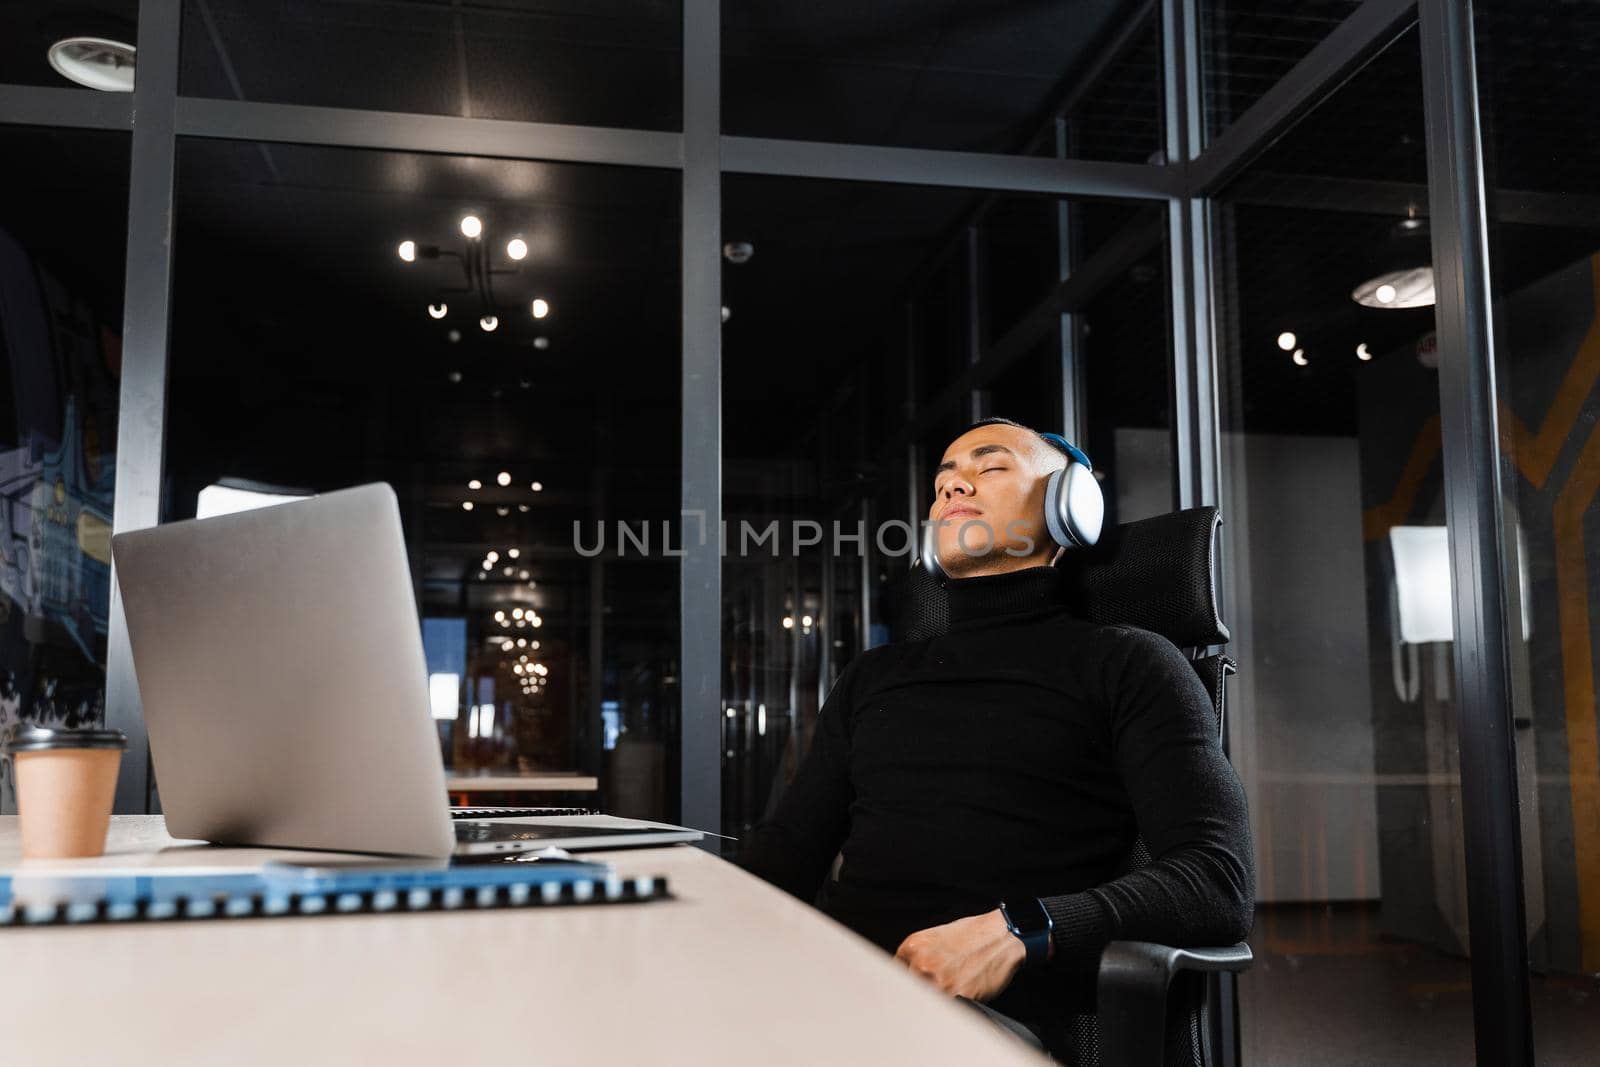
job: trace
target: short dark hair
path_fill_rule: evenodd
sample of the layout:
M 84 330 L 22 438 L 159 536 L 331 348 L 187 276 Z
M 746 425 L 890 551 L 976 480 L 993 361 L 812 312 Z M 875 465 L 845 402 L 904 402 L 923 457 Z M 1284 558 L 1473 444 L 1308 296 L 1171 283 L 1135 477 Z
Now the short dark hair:
M 1049 447 L 1052 451 L 1066 456 L 1070 460 L 1074 459 L 1070 452 L 1062 448 L 1059 444 L 1035 429 L 1008 418 L 993 416 L 975 421 L 962 430 L 958 437 L 977 428 L 990 425 L 1004 425 L 1020 429 L 1032 434 Z

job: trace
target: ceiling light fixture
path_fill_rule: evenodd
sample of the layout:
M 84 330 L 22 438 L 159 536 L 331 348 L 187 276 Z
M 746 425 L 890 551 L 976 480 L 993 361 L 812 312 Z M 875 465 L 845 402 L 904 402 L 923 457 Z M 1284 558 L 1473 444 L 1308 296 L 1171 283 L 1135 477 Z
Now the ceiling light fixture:
M 1303 348 L 1296 348 L 1292 355 L 1292 359 L 1295 364 L 1302 367 L 1309 365 Z
M 466 501 L 462 503 L 463 510 L 471 512 L 474 507 L 473 501 Z
M 503 487 L 509 485 L 511 481 L 511 476 L 509 472 L 502 471 L 497 474 L 496 480 L 499 485 Z
M 1364 361 L 1370 361 L 1373 357 L 1366 343 L 1362 342 L 1357 345 L 1356 350 L 1356 355 L 1359 360 Z
M 1435 277 L 1431 266 L 1421 266 L 1373 277 L 1352 291 L 1352 299 L 1365 306 L 1388 309 L 1420 308 L 1434 305 L 1436 301 Z
M 476 479 L 471 479 L 468 483 L 468 488 L 472 490 L 478 490 L 482 488 L 482 484 L 480 480 Z
M 542 492 L 543 488 L 542 482 L 538 481 L 533 481 L 530 486 L 532 492 Z
M 1381 309 L 1405 309 L 1432 306 L 1436 301 L 1435 277 L 1431 263 L 1431 250 L 1426 222 L 1413 214 L 1393 226 L 1385 241 L 1380 258 L 1381 271 L 1355 287 L 1350 294 L 1354 301 L 1364 306 Z
M 531 307 L 531 311 L 533 318 L 542 320 L 548 316 L 550 309 L 549 303 L 544 298 L 535 298 L 532 302 Z
M 132 45 L 111 39 L 83 36 L 63 39 L 51 44 L 47 54 L 49 65 L 61 76 L 81 86 L 106 92 L 133 92 L 135 78 L 136 48 Z
M 1285 352 L 1291 351 L 1297 346 L 1297 336 L 1292 332 L 1286 331 L 1279 334 L 1277 340 L 1278 347 Z
M 448 277 L 445 283 L 434 290 L 434 298 L 428 305 L 430 317 L 443 319 L 448 311 L 446 299 L 476 299 L 480 328 L 486 333 L 495 332 L 500 324 L 502 306 L 493 288 L 495 277 L 521 273 L 521 263 L 529 253 L 528 241 L 517 235 L 500 244 L 505 257 L 497 267 L 494 262 L 497 257 L 493 242 L 479 239 L 487 237 L 484 221 L 475 214 L 468 213 L 459 218 L 458 229 L 465 240 L 455 249 L 424 243 L 409 237 L 399 241 L 395 248 L 399 257 L 406 264 L 427 260 L 452 259 L 461 267 L 462 275 Z M 460 340 L 459 331 L 451 331 L 449 338 L 453 343 Z
M 547 350 L 550 346 L 550 342 L 548 337 L 540 336 L 533 339 L 533 348 L 540 350 Z

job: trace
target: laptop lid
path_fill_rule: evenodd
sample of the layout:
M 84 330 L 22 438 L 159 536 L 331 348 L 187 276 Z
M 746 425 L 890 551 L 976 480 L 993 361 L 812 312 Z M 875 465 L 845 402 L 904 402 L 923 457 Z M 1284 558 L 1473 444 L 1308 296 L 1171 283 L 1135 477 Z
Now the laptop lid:
M 231 515 L 183 521 L 113 536 L 112 549 L 163 809 L 171 835 L 223 843 L 447 857 L 454 847 L 441 754 L 430 712 L 424 652 L 396 495 L 387 484 L 372 484 Z

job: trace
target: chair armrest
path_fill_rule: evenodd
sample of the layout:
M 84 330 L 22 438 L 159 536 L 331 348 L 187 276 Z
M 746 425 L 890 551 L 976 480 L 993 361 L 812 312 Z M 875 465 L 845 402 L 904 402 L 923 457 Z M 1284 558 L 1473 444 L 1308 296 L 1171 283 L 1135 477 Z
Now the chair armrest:
M 1101 955 L 1097 992 L 1097 1021 L 1102 1063 L 1131 1067 L 1162 1067 L 1166 1040 L 1166 1004 L 1170 985 L 1178 972 L 1243 972 L 1253 964 L 1253 952 L 1244 942 L 1229 947 L 1181 948 L 1141 941 L 1116 941 L 1109 944 Z

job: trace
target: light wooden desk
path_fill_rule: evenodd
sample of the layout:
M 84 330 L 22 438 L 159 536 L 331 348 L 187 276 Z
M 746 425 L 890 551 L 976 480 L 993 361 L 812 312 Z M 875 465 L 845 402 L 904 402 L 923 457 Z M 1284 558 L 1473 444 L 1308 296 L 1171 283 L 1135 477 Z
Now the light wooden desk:
M 677 899 L 636 904 L 488 911 L 0 929 L 0 1062 L 31 1065 L 358 1064 L 700 1065 L 940 1064 L 1026 1067 L 1047 1062 L 843 927 L 742 870 L 696 847 L 682 845 L 589 854 L 614 863 L 621 874 L 665 874 Z M 74 865 L 216 863 L 253 867 L 263 858 L 260 850 L 202 848 L 168 838 L 160 817 L 114 818 L 108 857 Z M 20 864 L 15 817 L 0 817 L 0 870 Z

